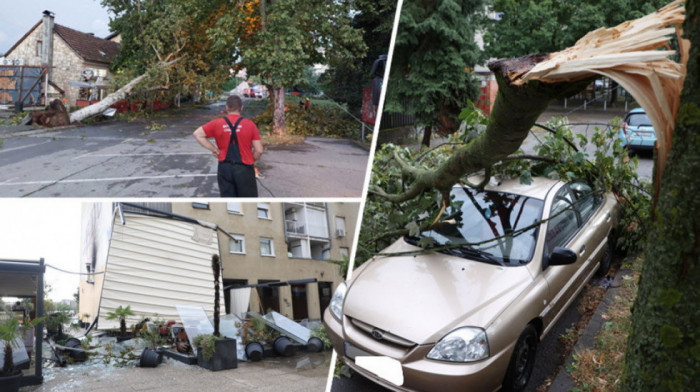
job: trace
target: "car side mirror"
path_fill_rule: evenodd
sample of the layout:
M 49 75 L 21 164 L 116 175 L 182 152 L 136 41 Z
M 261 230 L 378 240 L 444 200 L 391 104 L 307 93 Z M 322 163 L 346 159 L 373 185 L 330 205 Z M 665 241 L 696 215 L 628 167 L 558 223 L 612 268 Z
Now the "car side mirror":
M 569 249 L 562 247 L 555 247 L 550 256 L 549 255 L 548 265 L 568 265 L 573 264 L 577 261 L 577 257 L 576 253 Z

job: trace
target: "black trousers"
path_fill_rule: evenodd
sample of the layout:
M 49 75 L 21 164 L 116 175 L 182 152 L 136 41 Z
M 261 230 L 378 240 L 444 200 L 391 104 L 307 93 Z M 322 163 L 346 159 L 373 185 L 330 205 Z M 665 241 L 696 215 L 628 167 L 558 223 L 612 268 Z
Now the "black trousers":
M 257 184 L 255 176 L 255 170 L 253 165 L 235 164 L 227 162 L 219 162 L 217 178 L 221 197 L 258 197 Z

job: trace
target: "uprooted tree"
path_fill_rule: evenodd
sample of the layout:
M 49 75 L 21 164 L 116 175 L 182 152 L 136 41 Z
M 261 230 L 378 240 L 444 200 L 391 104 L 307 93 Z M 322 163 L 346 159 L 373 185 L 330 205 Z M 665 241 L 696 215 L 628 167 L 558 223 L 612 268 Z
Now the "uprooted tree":
M 681 1 L 675 1 L 654 14 L 608 29 L 599 29 L 588 34 L 570 48 L 557 53 L 533 55 L 515 59 L 503 59 L 491 63 L 490 68 L 496 74 L 499 90 L 486 130 L 464 147 L 456 150 L 435 168 L 416 168 L 396 154 L 394 161 L 401 167 L 403 191 L 391 194 L 376 183 L 369 191 L 395 204 L 418 198 L 434 189 L 442 195 L 443 206 L 448 204 L 450 188 L 471 173 L 483 170 L 487 180 L 493 166 L 505 160 L 519 148 L 532 126 L 551 100 L 577 93 L 597 75 L 608 76 L 629 91 L 647 112 L 657 133 L 657 159 L 654 178 L 655 188 L 654 221 L 645 246 L 646 253 L 638 297 L 634 306 L 633 323 L 625 364 L 624 388 L 628 390 L 692 390 L 698 381 L 700 361 L 700 344 L 695 330 L 700 320 L 700 312 L 696 310 L 700 294 L 695 285 L 700 278 L 700 222 L 696 210 L 700 205 L 700 178 L 696 175 L 700 162 L 700 148 L 698 132 L 700 125 L 698 62 L 700 39 L 697 0 L 687 1 L 688 16 L 685 22 L 685 39 L 680 36 L 685 11 Z M 677 51 L 669 50 L 670 34 L 678 32 Z M 671 56 L 678 56 L 679 62 L 671 61 Z M 466 184 L 477 187 L 484 184 Z

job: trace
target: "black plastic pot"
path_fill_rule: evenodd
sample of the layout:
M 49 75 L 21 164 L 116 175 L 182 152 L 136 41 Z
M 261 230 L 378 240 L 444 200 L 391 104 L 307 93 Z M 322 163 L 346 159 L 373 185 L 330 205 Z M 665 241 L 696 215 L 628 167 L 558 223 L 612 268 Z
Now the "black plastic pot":
M 141 354 L 139 366 L 142 367 L 156 367 L 162 362 L 162 358 L 163 354 L 155 351 L 149 348 L 145 348 Z
M 81 362 L 86 361 L 88 356 L 86 352 L 82 351 L 71 350 L 67 350 L 71 358 L 76 361 Z M 69 348 L 79 349 L 82 350 L 82 348 L 80 340 L 76 338 L 71 338 L 66 341 L 65 346 Z
M 274 351 L 278 354 L 286 357 L 290 357 L 294 355 L 294 349 L 293 344 L 290 339 L 285 336 L 280 336 L 274 341 L 273 345 Z
M 132 339 L 132 335 L 130 334 L 126 334 L 128 335 L 116 336 L 117 342 L 121 342 Z
M 15 392 L 19 391 L 21 379 L 23 375 L 20 371 L 18 374 L 11 376 L 4 377 L 0 377 L 0 392 Z
M 215 341 L 215 351 L 213 356 L 208 360 L 203 359 L 202 350 L 198 348 L 197 352 L 197 361 L 198 365 L 212 371 L 217 371 L 237 368 L 237 347 L 235 339 L 224 339 Z
M 262 344 L 258 342 L 252 342 L 247 344 L 245 348 L 246 355 L 249 360 L 255 362 L 259 361 L 262 359 L 264 351 Z
M 321 352 L 323 349 L 324 345 L 322 340 L 316 337 L 311 337 L 308 342 L 306 346 L 306 351 L 309 352 Z

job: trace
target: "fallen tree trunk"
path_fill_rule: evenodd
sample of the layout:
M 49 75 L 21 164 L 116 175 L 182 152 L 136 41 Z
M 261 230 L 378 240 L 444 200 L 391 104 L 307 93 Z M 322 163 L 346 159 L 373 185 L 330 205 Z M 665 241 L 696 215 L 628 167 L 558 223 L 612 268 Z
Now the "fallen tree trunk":
M 537 119 L 553 99 L 560 99 L 578 93 L 596 76 L 605 75 L 616 81 L 629 91 L 646 110 L 656 130 L 659 143 L 659 159 L 658 170 L 663 170 L 668 151 L 688 56 L 689 43 L 679 37 L 681 61 L 677 63 L 667 58 L 677 52 L 656 50 L 668 46 L 671 33 L 681 30 L 679 26 L 685 18 L 681 0 L 677 0 L 653 14 L 607 29 L 599 29 L 586 35 L 572 47 L 560 52 L 549 54 L 534 54 L 515 59 L 501 59 L 488 64 L 496 76 L 499 89 L 486 131 L 472 143 L 457 151 L 436 169 L 428 170 L 410 167 L 397 156 L 396 161 L 402 168 L 403 174 L 413 181 L 409 189 L 400 194 L 392 195 L 373 185 L 369 191 L 396 202 L 408 200 L 429 189 L 436 189 L 445 194 L 466 174 L 488 168 L 518 150 Z
M 130 93 L 133 88 L 146 78 L 148 71 L 132 80 L 127 84 L 115 92 L 110 94 L 102 100 L 86 107 L 70 113 L 70 123 L 78 122 L 101 113 L 113 105 L 126 97 Z M 176 63 L 180 59 L 176 59 L 159 64 L 155 69 L 165 68 Z

